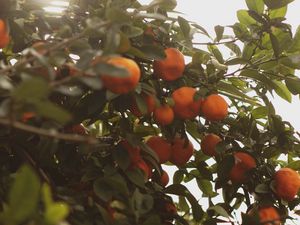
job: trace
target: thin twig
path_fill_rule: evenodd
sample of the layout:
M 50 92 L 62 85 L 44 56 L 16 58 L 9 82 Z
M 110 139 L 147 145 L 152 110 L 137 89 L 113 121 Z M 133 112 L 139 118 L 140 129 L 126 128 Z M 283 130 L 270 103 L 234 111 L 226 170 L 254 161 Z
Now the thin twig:
M 236 42 L 238 39 L 236 38 L 234 39 L 229 41 L 217 42 L 196 42 L 192 44 L 194 45 L 216 45 L 227 44 Z
M 74 142 L 82 142 L 90 144 L 96 144 L 98 143 L 98 139 L 90 136 L 76 135 L 57 132 L 56 130 L 50 129 L 45 129 L 32 126 L 16 121 L 11 121 L 10 119 L 4 118 L 0 118 L 0 124 L 6 126 L 8 126 L 21 130 L 36 134 L 43 136 L 61 140 L 69 141 Z

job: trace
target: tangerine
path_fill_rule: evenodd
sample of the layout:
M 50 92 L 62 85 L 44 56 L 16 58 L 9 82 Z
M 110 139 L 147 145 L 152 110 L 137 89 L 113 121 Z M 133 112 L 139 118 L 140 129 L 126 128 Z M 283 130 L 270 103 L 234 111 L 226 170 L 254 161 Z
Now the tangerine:
M 101 77 L 102 83 L 103 81 L 103 86 L 110 91 L 117 94 L 124 94 L 128 93 L 133 90 L 134 90 L 140 80 L 141 72 L 139 67 L 135 61 L 124 57 L 113 57 L 108 60 L 107 63 L 112 65 L 118 67 L 122 68 L 128 71 L 128 76 L 123 77 L 119 77 L 103 74 Z
M 176 116 L 182 119 L 192 119 L 199 115 L 201 106 L 202 104 L 202 99 L 194 100 L 194 96 L 196 93 L 196 89 L 191 87 L 187 87 L 185 86 L 175 90 L 172 94 L 172 97 L 175 103 L 173 109 Z
M 168 125 L 172 123 L 174 119 L 174 112 L 172 108 L 169 105 L 165 104 L 160 106 L 156 108 L 155 107 L 154 114 L 154 119 L 158 124 L 163 126 Z
M 141 160 L 140 149 L 139 147 L 134 147 L 126 140 L 122 140 L 120 143 L 120 144 L 123 148 L 127 150 L 130 160 L 132 164 L 135 164 Z
M 160 163 L 164 163 L 168 161 L 170 159 L 171 153 L 171 144 L 167 142 L 164 138 L 157 136 L 153 136 L 149 138 L 146 143 L 157 155 Z
M 160 180 L 161 185 L 165 187 L 169 182 L 169 177 L 166 171 L 163 170 L 161 175 Z
M 189 160 L 192 157 L 194 150 L 192 143 L 187 139 L 184 139 L 179 137 L 175 137 L 172 142 L 171 149 L 171 153 L 170 162 L 177 166 L 184 166 Z
M 4 20 L 0 19 L 0 48 L 4 48 L 9 44 L 10 38 L 7 28 L 6 24 Z
M 155 60 L 153 65 L 154 73 L 157 76 L 162 79 L 166 81 L 172 81 L 177 79 L 184 75 L 183 74 L 185 67 L 185 62 L 183 54 L 178 50 L 174 48 L 168 48 L 166 49 L 165 50 L 166 58 L 162 60 Z
M 243 183 L 247 182 L 248 178 L 249 178 L 247 173 L 251 170 L 256 167 L 256 162 L 254 158 L 250 155 L 247 153 L 241 152 L 237 152 L 234 154 L 235 162 L 235 163 L 230 172 L 229 177 L 232 182 L 235 183 L 240 184 L 238 183 Z
M 210 95 L 204 100 L 202 104 L 201 111 L 203 115 L 207 120 L 214 121 L 219 121 L 225 119 L 228 114 L 228 105 L 224 98 L 222 96 L 215 94 L 211 94 L 213 95 Z
M 280 225 L 281 223 L 280 215 L 279 214 L 276 208 L 271 206 L 272 207 L 263 207 L 259 209 L 258 214 L 259 212 L 260 223 L 266 225 Z
M 294 170 L 289 168 L 282 168 L 276 172 L 274 176 L 275 186 L 275 191 L 276 195 L 284 200 L 288 201 L 292 201 L 294 199 L 298 192 L 300 187 L 300 177 L 298 173 Z
M 216 156 L 217 154 L 216 147 L 218 143 L 222 141 L 222 140 L 218 135 L 212 134 L 207 134 L 201 141 L 201 149 L 204 154 L 210 156 Z
M 148 115 L 152 113 L 154 111 L 155 107 L 155 99 L 152 95 L 142 94 L 142 98 L 146 104 L 147 110 L 146 112 L 141 112 L 137 104 L 136 100 L 133 100 L 132 103 L 130 110 L 136 117 L 140 117 L 144 115 L 144 114 Z

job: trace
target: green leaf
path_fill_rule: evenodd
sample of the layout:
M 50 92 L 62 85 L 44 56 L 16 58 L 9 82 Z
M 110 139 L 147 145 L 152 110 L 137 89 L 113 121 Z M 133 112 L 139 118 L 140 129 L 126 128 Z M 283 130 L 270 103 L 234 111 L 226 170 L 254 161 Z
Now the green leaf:
M 152 60 L 161 60 L 166 58 L 166 54 L 165 53 L 164 48 L 159 45 L 144 45 L 139 48 L 139 50 L 144 53 L 142 54 L 144 55 L 143 58 L 146 58 Z
M 191 40 L 190 33 L 191 29 L 188 21 L 182 17 L 178 16 L 178 22 L 181 30 L 186 42 L 188 43 L 186 44 L 191 44 Z
M 219 205 L 214 205 L 216 206 L 212 206 L 208 208 L 208 210 L 212 210 L 216 212 L 218 215 L 228 218 L 230 218 L 230 216 L 226 210 L 222 207 Z
M 201 191 L 203 192 L 205 198 L 206 197 L 213 197 L 217 195 L 218 194 L 213 191 L 213 187 L 210 181 L 205 179 L 197 179 L 197 184 Z
M 287 6 L 282 7 L 277 9 L 274 9 L 270 10 L 269 15 L 270 18 L 273 19 L 277 18 L 281 18 L 285 17 L 285 16 L 287 12 Z
M 296 77 L 287 77 L 285 80 L 286 85 L 290 92 L 295 95 L 300 94 L 300 80 L 299 78 L 295 76 Z
M 288 52 L 292 52 L 291 53 L 295 52 L 300 51 L 300 26 L 298 26 L 298 27 L 295 34 L 291 44 L 290 45 L 289 49 L 288 47 Z
M 118 23 L 127 23 L 131 21 L 131 17 L 126 11 L 121 9 L 121 8 L 114 7 L 112 8 L 108 8 L 106 11 L 106 15 L 107 19 L 108 19 L 113 22 Z
M 300 160 L 298 160 L 293 162 L 292 162 L 287 165 L 286 167 L 290 168 L 294 170 L 299 171 L 300 169 Z
M 238 20 L 241 21 L 239 22 L 247 26 L 251 25 L 256 23 L 256 19 L 255 21 L 249 14 L 247 10 L 238 10 L 237 13 Z
M 285 100 L 291 103 L 292 97 L 291 93 L 286 86 L 286 85 L 279 81 L 273 80 L 272 83 L 274 85 L 274 89 L 278 96 L 279 96 Z
M 194 218 L 196 221 L 200 221 L 204 215 L 204 212 L 200 205 L 198 203 L 194 196 L 192 195 L 186 187 L 180 184 L 174 184 L 169 186 L 168 186 L 165 191 L 167 193 L 186 197 L 190 203 L 192 207 L 192 210 Z
M 45 215 L 44 213 L 45 221 L 50 225 L 56 225 L 67 217 L 69 213 L 69 206 L 62 202 L 57 202 L 52 204 L 46 209 Z
M 17 100 L 33 103 L 39 100 L 43 99 L 47 97 L 49 93 L 49 88 L 47 83 L 45 79 L 39 78 L 34 78 L 23 81 L 17 88 L 16 88 L 12 94 L 13 97 Z
M 219 62 L 219 63 L 223 64 L 224 62 L 224 60 L 222 54 L 218 48 L 218 47 L 214 45 L 211 45 L 207 46 L 207 47 L 209 51 L 210 52 L 214 55 Z
M 72 117 L 70 113 L 64 110 L 64 109 L 57 105 L 49 101 L 40 101 L 34 106 L 36 106 L 36 110 L 37 112 L 40 116 L 55 120 L 60 123 L 63 124 L 71 120 Z
M 177 5 L 177 1 L 175 0 L 154 0 L 148 5 L 157 5 L 162 9 L 168 10 L 169 11 L 174 9 Z
M 224 31 L 224 27 L 222 26 L 218 26 L 220 25 L 214 27 L 216 35 L 216 41 L 218 42 L 222 39 Z
M 39 198 L 40 188 L 40 183 L 38 178 L 35 174 L 31 168 L 26 165 L 19 170 L 16 176 L 13 184 L 9 194 L 9 207 L 8 211 L 9 219 L 14 224 L 20 224 L 31 217 L 36 211 Z
M 161 224 L 161 220 L 159 216 L 157 215 L 153 215 L 149 217 L 148 217 L 142 225 L 159 225 Z
M 269 35 L 271 42 L 275 57 L 278 58 L 281 52 L 280 48 L 279 43 L 275 35 L 271 33 Z
M 271 9 L 277 9 L 285 6 L 294 1 L 295 0 L 264 0 L 265 5 L 266 5 Z
M 263 0 L 246 0 L 247 7 L 251 10 L 253 10 L 260 14 L 262 14 L 264 10 L 264 4 Z
M 259 107 L 258 107 L 252 110 L 251 115 L 252 113 L 253 118 L 257 119 L 264 118 L 268 115 L 269 111 L 267 107 L 263 106 Z

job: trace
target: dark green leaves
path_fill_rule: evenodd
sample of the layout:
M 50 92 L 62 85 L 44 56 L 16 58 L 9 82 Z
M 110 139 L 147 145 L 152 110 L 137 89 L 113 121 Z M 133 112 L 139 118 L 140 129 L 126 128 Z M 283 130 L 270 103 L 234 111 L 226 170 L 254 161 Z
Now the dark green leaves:
M 260 14 L 262 14 L 264 10 L 264 4 L 263 0 L 246 0 L 247 7 L 251 10 L 252 10 Z
M 295 0 L 264 0 L 265 5 L 266 5 L 271 9 L 277 9 L 285 6 L 294 1 Z
M 222 26 L 218 26 L 220 25 L 216 26 L 215 26 L 214 30 L 215 28 L 216 38 L 217 43 L 218 42 L 222 39 L 224 31 L 224 27 Z
M 194 196 L 192 195 L 186 187 L 180 184 L 174 184 L 172 185 L 167 187 L 166 189 L 166 193 L 173 194 L 181 196 L 186 197 L 192 207 L 192 210 L 194 218 L 196 221 L 200 221 L 202 218 L 204 214 L 204 213 L 201 207 L 198 203 Z

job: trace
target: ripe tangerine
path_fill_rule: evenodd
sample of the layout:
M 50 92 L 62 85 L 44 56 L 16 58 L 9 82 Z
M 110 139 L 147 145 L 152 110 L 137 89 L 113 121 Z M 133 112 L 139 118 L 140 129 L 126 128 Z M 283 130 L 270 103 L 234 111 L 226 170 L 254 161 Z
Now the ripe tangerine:
M 202 104 L 202 99 L 194 100 L 194 96 L 196 93 L 196 89 L 191 87 L 187 87 L 185 86 L 175 90 L 172 94 L 172 97 L 175 103 L 173 109 L 175 113 L 176 116 L 182 119 L 192 119 L 199 115 L 201 106 Z
M 277 196 L 287 201 L 291 201 L 294 199 L 298 192 L 300 187 L 300 177 L 298 173 L 294 170 L 289 168 L 282 168 L 276 172 L 274 176 L 275 186 L 275 192 Z
M 204 100 L 202 104 L 201 111 L 203 115 L 207 120 L 214 121 L 219 121 L 225 119 L 228 114 L 228 105 L 224 98 L 222 96 L 215 94 L 211 94 L 213 95 L 210 95 Z
M 155 107 L 154 114 L 154 119 L 158 124 L 163 126 L 168 125 L 172 123 L 174 119 L 174 112 L 172 108 L 169 105 L 165 104 L 160 106 L 156 108 Z
M 125 94 L 135 89 L 140 79 L 141 73 L 140 69 L 136 62 L 130 59 L 123 57 L 113 57 L 108 60 L 107 63 L 112 65 L 118 67 L 122 68 L 128 71 L 128 76 L 122 77 L 117 77 L 109 75 L 103 74 L 102 73 L 101 79 L 103 83 L 103 86 L 110 91 L 117 94 Z
M 207 134 L 201 141 L 201 149 L 204 154 L 210 156 L 216 156 L 217 154 L 216 147 L 218 143 L 222 141 L 222 140 L 218 135 L 212 134 Z
M 162 60 L 155 60 L 153 65 L 154 73 L 155 75 L 164 80 L 168 81 L 172 81 L 177 79 L 184 75 L 183 74 L 185 67 L 185 63 L 183 54 L 178 50 L 174 48 L 168 48 L 166 49 L 165 50 L 166 58 Z
M 167 142 L 168 141 L 163 138 L 158 136 L 153 136 L 149 138 L 146 143 L 157 155 L 160 163 L 163 163 L 168 162 L 171 156 L 171 144 Z
M 179 137 L 175 137 L 172 142 L 171 149 L 171 155 L 170 162 L 177 166 L 184 166 L 189 160 L 192 157 L 194 150 L 192 143 L 187 139 L 183 139 Z
M 237 152 L 234 154 L 235 162 L 235 163 L 230 172 L 229 177 L 232 182 L 238 184 L 247 182 L 248 178 L 249 178 L 247 174 L 249 171 L 256 167 L 256 162 L 254 158 L 250 155 L 247 153 L 241 152 Z

